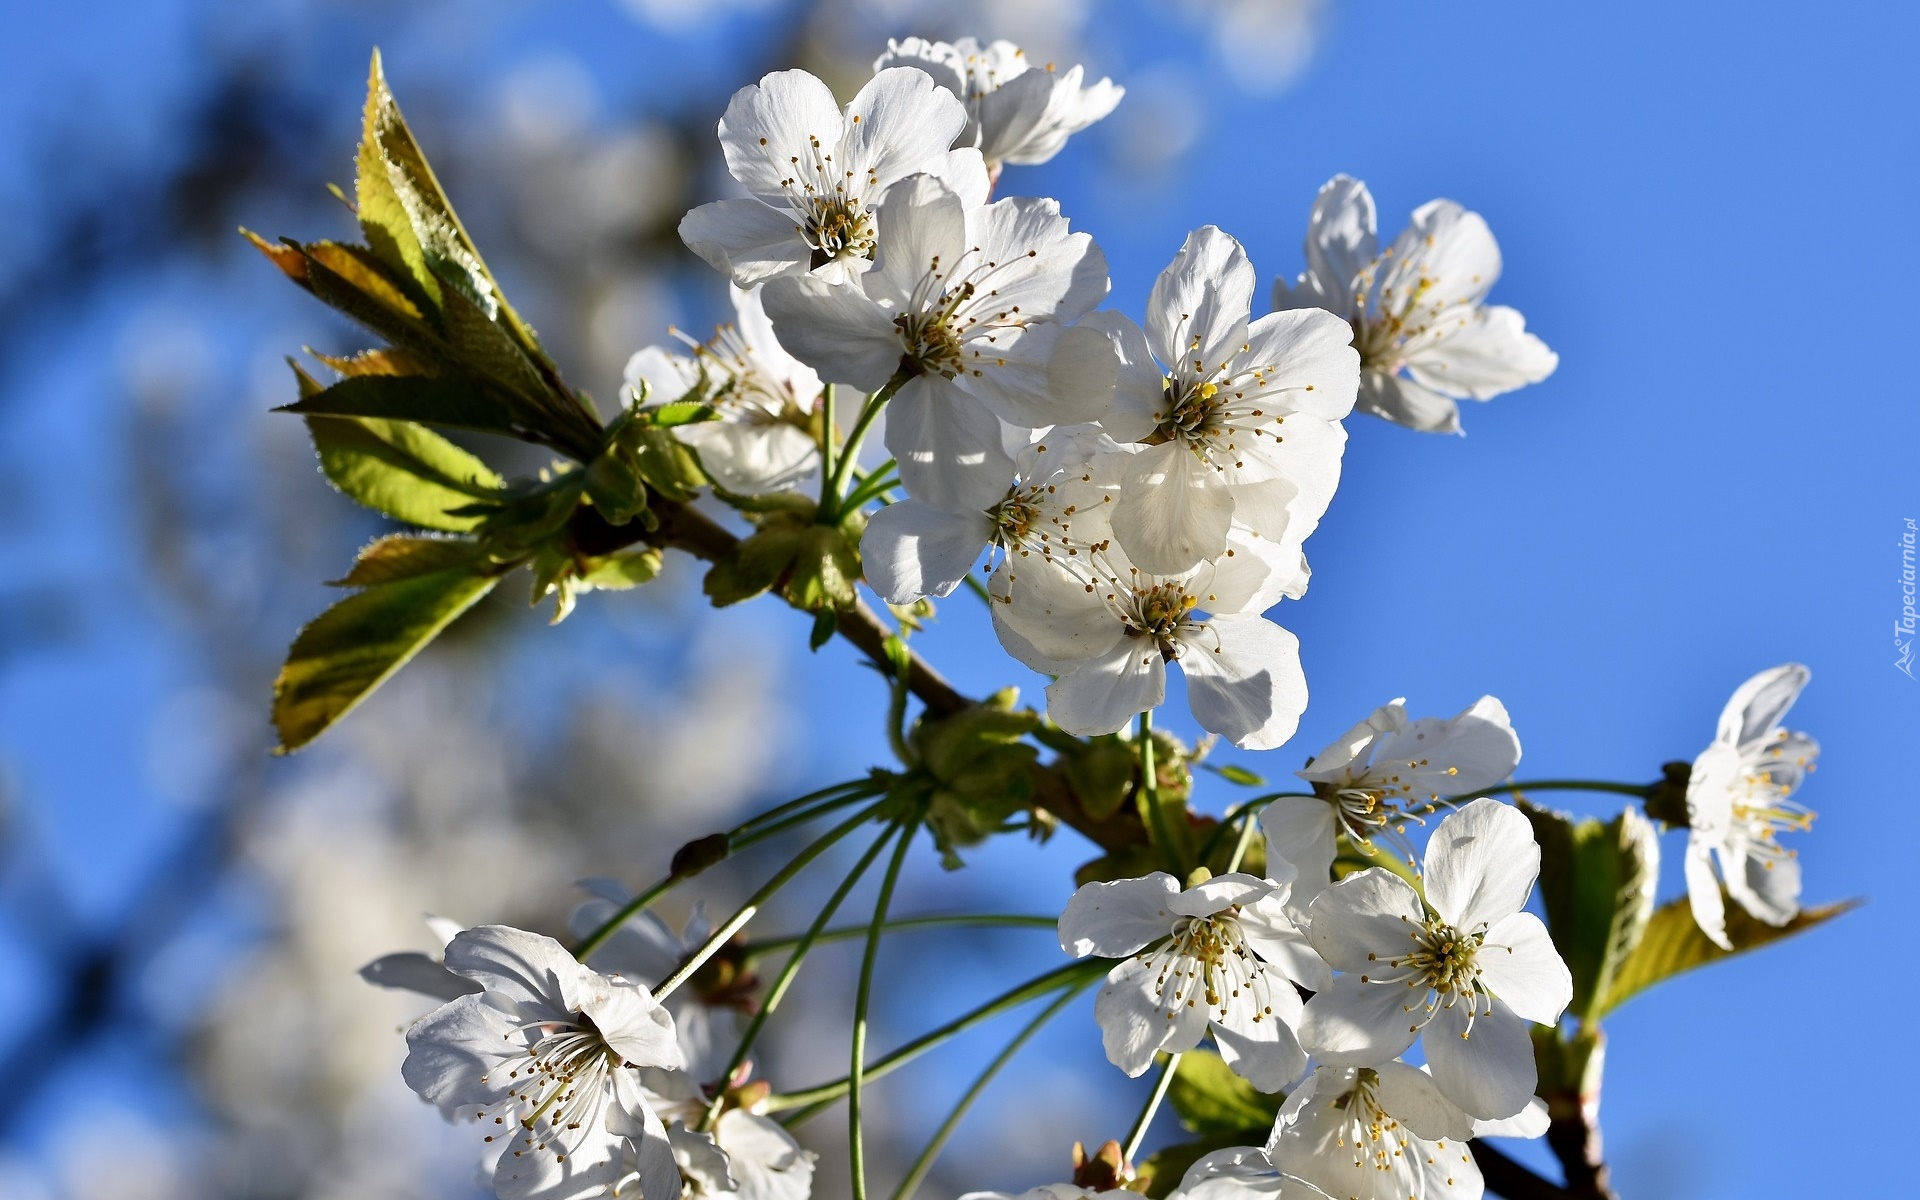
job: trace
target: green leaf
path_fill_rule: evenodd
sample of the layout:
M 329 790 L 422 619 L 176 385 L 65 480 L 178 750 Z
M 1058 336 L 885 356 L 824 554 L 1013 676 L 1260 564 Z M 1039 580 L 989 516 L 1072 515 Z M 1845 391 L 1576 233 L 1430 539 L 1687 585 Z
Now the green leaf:
M 717 410 L 711 405 L 695 402 L 677 402 L 641 410 L 640 415 L 656 428 L 667 429 L 686 425 L 714 421 L 718 416 Z
M 484 518 L 472 512 L 474 501 L 493 498 L 504 482 L 476 457 L 417 424 L 393 420 L 311 416 L 306 419 L 325 475 L 344 493 L 365 506 L 422 527 L 460 533 L 477 527 Z
M 526 439 L 528 429 L 502 403 L 470 383 L 451 377 L 362 376 L 343 379 L 316 395 L 307 396 L 278 410 L 312 416 L 361 417 L 466 429 Z
M 1659 861 L 1657 836 L 1652 826 L 1636 809 L 1626 808 L 1610 822 L 1580 819 L 1521 800 L 1516 803 L 1532 824 L 1542 855 L 1539 887 L 1554 945 L 1572 972 L 1573 997 L 1568 1011 L 1585 1022 L 1597 1019 L 1596 1004 L 1611 989 L 1614 976 L 1638 944 L 1652 914 Z
M 273 716 L 284 754 L 307 744 L 354 708 L 454 620 L 493 588 L 499 577 L 463 571 L 444 571 L 376 585 L 334 604 L 300 632 L 274 685 Z
M 1693 969 L 1794 936 L 1858 907 L 1863 901 L 1850 900 L 1802 910 L 1784 926 L 1774 927 L 1751 916 L 1726 897 L 1726 933 L 1736 949 L 1727 952 L 1712 942 L 1698 929 L 1686 897 L 1661 906 L 1652 916 L 1639 943 L 1618 969 L 1604 998 L 1594 1006 L 1593 1019 L 1597 1020 L 1640 992 L 1664 980 Z
M 362 588 L 417 576 L 470 567 L 482 556 L 478 542 L 465 538 L 425 537 L 397 534 L 378 539 L 362 549 L 348 575 L 330 582 L 332 586 Z
M 385 78 L 378 50 L 372 56 L 358 165 L 356 208 L 373 253 L 406 273 L 433 308 L 442 307 L 444 282 L 460 290 L 492 314 L 497 308 L 490 277 L 413 138 Z
M 1217 764 L 1200 763 L 1202 768 L 1211 772 L 1230 782 L 1241 786 L 1254 787 L 1264 786 L 1267 782 L 1266 778 L 1238 765 L 1230 764 Z
M 1181 1056 L 1167 1097 L 1185 1129 L 1197 1134 L 1225 1134 L 1244 1135 L 1250 1144 L 1263 1144 L 1277 1116 L 1283 1097 L 1261 1093 L 1234 1072 L 1217 1054 L 1196 1049 Z

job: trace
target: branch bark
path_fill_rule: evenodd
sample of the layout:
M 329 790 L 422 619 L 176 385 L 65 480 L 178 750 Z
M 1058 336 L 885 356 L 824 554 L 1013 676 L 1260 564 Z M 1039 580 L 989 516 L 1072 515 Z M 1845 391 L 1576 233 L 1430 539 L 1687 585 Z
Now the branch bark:
M 1570 1193 L 1511 1158 L 1484 1140 L 1473 1140 L 1467 1144 L 1482 1174 L 1487 1190 L 1510 1200 L 1568 1200 Z

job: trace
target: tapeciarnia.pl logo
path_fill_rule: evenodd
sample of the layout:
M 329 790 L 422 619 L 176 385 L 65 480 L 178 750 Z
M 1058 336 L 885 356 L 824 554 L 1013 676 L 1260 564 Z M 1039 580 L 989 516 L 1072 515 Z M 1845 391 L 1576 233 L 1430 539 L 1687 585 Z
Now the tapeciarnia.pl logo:
M 1896 653 L 1895 668 L 1914 678 L 1916 618 L 1916 537 L 1920 531 L 1914 518 L 1906 518 L 1901 540 L 1901 553 L 1902 565 L 1899 582 L 1902 595 L 1901 615 L 1894 625 L 1894 641 Z

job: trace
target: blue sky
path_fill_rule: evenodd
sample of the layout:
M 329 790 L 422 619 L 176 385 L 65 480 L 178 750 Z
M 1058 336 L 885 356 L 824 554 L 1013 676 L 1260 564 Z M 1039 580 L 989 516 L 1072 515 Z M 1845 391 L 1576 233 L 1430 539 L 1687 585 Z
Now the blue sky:
M 1562 358 L 1548 382 L 1464 412 L 1466 438 L 1435 438 L 1355 418 L 1340 493 L 1310 546 L 1312 590 L 1273 615 L 1300 635 L 1313 699 L 1296 742 L 1269 754 L 1224 756 L 1279 777 L 1376 705 L 1403 694 L 1417 713 L 1450 714 L 1487 692 L 1507 703 L 1526 750 L 1519 776 L 1645 779 L 1705 746 L 1727 694 L 1754 670 L 1792 659 L 1810 664 L 1814 679 L 1791 721 L 1821 739 L 1822 763 L 1802 796 L 1821 816 L 1802 846 L 1809 900 L 1867 897 L 1866 907 L 1816 934 L 1665 986 L 1611 1020 L 1605 1123 L 1617 1184 L 1633 1200 L 1883 1189 L 1885 1167 L 1873 1153 L 1835 1153 L 1920 1120 L 1900 1073 L 1920 1065 L 1897 1025 L 1917 976 L 1900 954 L 1912 905 L 1920 684 L 1893 669 L 1900 531 L 1920 514 L 1907 226 L 1920 180 L 1919 84 L 1908 60 L 1920 13 L 1900 4 L 1335 6 L 1317 57 L 1289 91 L 1250 98 L 1156 6 L 1128 2 L 1096 19 L 1101 70 L 1175 72 L 1205 112 L 1203 132 L 1168 178 L 1136 179 L 1103 164 L 1096 132 L 1047 167 L 1012 169 L 1001 190 L 1052 195 L 1108 252 L 1115 306 L 1139 318 L 1150 283 L 1192 226 L 1216 223 L 1241 238 L 1262 275 L 1293 274 L 1313 193 L 1336 171 L 1368 181 L 1389 237 L 1420 202 L 1445 195 L 1485 214 L 1506 256 L 1494 301 L 1516 306 Z M 144 783 L 145 728 L 168 682 L 186 671 L 164 627 L 124 625 L 69 652 L 16 662 L 0 680 L 0 743 L 26 783 L 73 805 L 44 819 L 58 831 L 62 862 L 103 912 L 178 817 Z M 111 20 L 40 5 L 15 43 L 36 48 L 0 80 L 0 187 L 25 193 L 22 120 L 64 94 L 90 119 L 128 121 L 134 143 L 165 152 L 167 99 L 190 72 L 177 6 L 115 4 Z M 30 445 L 83 472 L 102 369 L 85 347 L 118 336 L 133 296 L 107 296 L 80 327 L 51 336 L 3 416 L 11 455 Z M 580 55 L 617 87 L 620 42 L 634 27 L 596 6 L 571 6 L 551 27 L 527 5 L 487 4 L 494 30 L 521 28 Z M 1026 675 L 993 647 L 980 614 L 957 597 L 924 643 L 965 688 L 980 693 Z M 106 591 L 131 584 L 109 550 L 96 560 L 41 497 L 33 533 L 0 546 L 12 580 L 57 551 Z M 1042 855 L 1007 847 L 980 856 L 981 887 L 1056 905 L 1078 848 L 1057 844 Z M 505 37 L 392 45 L 388 71 L 464 54 L 481 72 L 511 66 L 520 44 Z M 865 727 L 810 737 L 820 775 L 860 769 L 879 751 Z M 808 687 L 872 688 L 838 648 L 794 664 Z M 341 110 L 351 120 L 363 47 L 339 48 Z M 664 61 L 725 73 L 725 47 L 704 42 Z M 35 984 L 0 961 L 0 1012 L 27 1001 Z M 1664 894 L 1678 892 L 1678 844 L 1669 839 Z M 804 623 L 770 612 L 763 619 L 798 640 Z M 1191 730 L 1176 696 L 1165 721 Z

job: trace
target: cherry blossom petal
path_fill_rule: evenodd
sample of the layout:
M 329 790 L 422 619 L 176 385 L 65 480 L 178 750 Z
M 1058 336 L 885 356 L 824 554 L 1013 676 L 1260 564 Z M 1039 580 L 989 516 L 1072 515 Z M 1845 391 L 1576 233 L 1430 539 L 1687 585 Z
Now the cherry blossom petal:
M 1532 1098 L 1538 1077 L 1527 1023 L 1496 999 L 1491 1012 L 1483 1011 L 1469 1023 L 1464 1004 L 1442 1005 L 1426 1028 L 1423 1044 L 1433 1078 L 1446 1097 L 1472 1117 L 1498 1120 L 1520 1113 Z
M 870 301 L 858 287 L 811 277 L 788 277 L 772 280 L 762 288 L 762 302 L 781 344 L 800 361 L 814 368 L 823 379 L 874 392 L 886 383 L 899 365 L 903 347 L 889 313 Z
M 891 604 L 907 604 L 923 596 L 946 596 L 954 590 L 972 568 L 991 538 L 992 524 L 983 512 L 953 513 L 910 499 L 873 513 L 860 545 L 867 580 Z
M 1075 957 L 1098 956 L 1116 958 L 1131 955 L 1151 943 L 1169 935 L 1177 915 L 1170 904 L 1181 895 L 1180 883 L 1166 872 L 1154 872 L 1143 877 L 1085 884 L 1075 891 L 1059 921 L 1059 938 L 1062 949 Z
M 759 83 L 742 88 L 733 95 L 719 124 L 719 136 L 729 171 L 752 194 L 768 204 L 784 207 L 790 198 L 787 183 L 801 169 L 811 182 L 811 159 L 815 142 L 824 153 L 833 153 L 840 143 L 844 125 L 843 113 L 825 82 L 802 70 L 787 70 L 764 75 Z M 798 167 L 792 160 L 796 155 L 802 160 Z
M 1392 1060 L 1408 1048 L 1418 1036 L 1417 1017 L 1407 1006 L 1425 1002 L 1420 993 L 1404 985 L 1363 983 L 1358 975 L 1341 975 L 1306 1003 L 1298 1032 L 1303 1046 L 1322 1063 L 1337 1066 L 1374 1066 Z
M 967 122 L 965 106 L 924 70 L 906 66 L 881 69 L 861 88 L 847 109 L 844 144 L 848 159 L 846 169 L 879 181 L 882 187 L 943 160 Z
M 1206 377 L 1225 366 L 1245 343 L 1256 274 L 1238 240 L 1209 224 L 1190 233 L 1171 263 L 1159 276 L 1148 298 L 1146 335 L 1154 355 L 1180 378 Z
M 1375 1094 L 1381 1106 L 1416 1136 L 1429 1141 L 1444 1139 L 1466 1140 L 1474 1135 L 1473 1120 L 1444 1096 L 1429 1074 L 1402 1062 L 1381 1063 L 1374 1068 L 1378 1076 Z
M 1232 906 L 1250 904 L 1265 898 L 1275 891 L 1275 883 L 1241 872 L 1236 872 L 1212 877 L 1187 889 L 1169 902 L 1169 908 L 1177 915 L 1199 917 L 1221 912 Z
M 1450 395 L 1486 400 L 1548 377 L 1557 367 L 1558 357 L 1540 338 L 1526 331 L 1524 318 L 1517 310 L 1502 306 L 1485 306 L 1474 309 L 1459 309 L 1438 317 L 1433 335 L 1408 349 L 1403 362 L 1411 377 L 1425 386 Z
M 1760 743 L 1772 735 L 1810 680 L 1810 670 L 1800 663 L 1789 663 L 1759 673 L 1743 683 L 1730 698 L 1720 718 L 1717 738 L 1720 742 L 1742 747 Z
M 1353 328 L 1347 321 L 1317 308 L 1273 312 L 1250 323 L 1243 348 L 1233 357 L 1236 387 L 1244 387 L 1250 401 L 1255 397 L 1328 421 L 1338 421 L 1351 413 L 1360 374 L 1360 356 L 1352 346 Z M 1256 370 L 1260 372 L 1257 383 L 1248 373 Z
M 1270 865 L 1277 861 L 1289 862 L 1296 872 L 1292 885 L 1293 904 L 1304 908 L 1329 886 L 1332 863 L 1337 853 L 1335 819 L 1332 804 L 1319 798 L 1289 797 L 1273 801 L 1260 815 L 1259 821 L 1266 838 L 1267 858 Z
M 977 363 L 978 373 L 968 371 L 954 381 L 955 386 L 980 400 L 999 417 L 1013 426 L 1031 428 L 1078 424 L 1099 420 L 1111 407 L 1118 361 L 1108 338 L 1097 330 L 1048 324 L 1037 324 L 1016 332 L 997 334 L 991 345 L 978 338 L 965 349 L 963 360 Z
M 1483 217 L 1450 200 L 1441 199 L 1430 201 L 1414 211 L 1409 227 L 1400 234 L 1387 256 L 1388 265 L 1376 288 L 1383 305 L 1419 293 L 1422 307 L 1434 312 L 1461 305 L 1477 305 L 1484 299 L 1502 271 L 1500 250 Z
M 1095 328 L 1107 334 L 1114 346 L 1119 362 L 1112 410 L 1101 417 L 1101 423 L 1111 437 L 1121 444 L 1135 442 L 1150 435 L 1158 424 L 1156 413 L 1164 408 L 1166 379 L 1159 364 L 1151 356 L 1144 331 L 1124 314 L 1104 310 L 1090 314 L 1081 320 L 1080 326 Z
M 1179 661 L 1187 677 L 1189 703 L 1199 724 L 1244 749 L 1272 749 L 1290 739 L 1307 704 L 1307 686 L 1299 661 L 1297 636 L 1255 614 L 1217 615 L 1195 634 L 1183 635 L 1184 651 Z
M 1108 653 L 1085 661 L 1046 689 L 1049 716 L 1063 729 L 1078 736 L 1091 736 L 1117 732 L 1139 713 L 1159 706 L 1165 700 L 1165 670 L 1161 655 L 1151 643 L 1122 636 Z
M 1311 211 L 1305 245 L 1307 272 L 1304 278 L 1316 298 L 1326 302 L 1317 305 L 1343 318 L 1351 315 L 1353 282 L 1362 270 L 1369 266 L 1379 253 L 1375 204 L 1364 182 L 1338 174 L 1321 188 Z
M 1461 931 L 1470 933 L 1494 925 L 1523 907 L 1539 871 L 1540 854 L 1529 820 L 1516 808 L 1490 798 L 1480 798 L 1463 806 L 1441 822 L 1426 850 L 1423 870 L 1427 899 L 1443 920 Z
M 1223 1060 L 1239 1075 L 1261 1092 L 1278 1092 L 1299 1077 L 1307 1066 L 1307 1057 L 1291 1026 L 1298 1022 L 1302 1006 L 1297 994 L 1287 981 L 1275 977 L 1270 995 L 1270 1012 L 1255 1012 L 1251 1005 L 1231 1005 L 1212 1021 L 1213 1035 Z
M 1095 1000 L 1095 1018 L 1102 1031 L 1103 1046 L 1110 1062 L 1132 1078 L 1144 1073 L 1162 1046 L 1176 1046 L 1183 1050 L 1197 1044 L 1206 1026 L 1205 1009 L 1198 1005 L 1183 1009 L 1177 1020 L 1170 1020 L 1161 1004 L 1158 970 L 1132 957 L 1113 968 Z
M 1458 408 L 1454 400 L 1419 384 L 1381 371 L 1369 369 L 1362 372 L 1355 409 L 1419 431 L 1458 434 L 1462 432 L 1458 417 Z
M 1713 868 L 1711 851 L 1706 840 L 1697 837 L 1690 839 L 1684 861 L 1684 871 L 1692 914 L 1702 933 L 1724 950 L 1732 950 L 1733 946 L 1725 931 L 1725 905 L 1718 878 Z
M 1383 959 L 1408 950 L 1413 944 L 1413 935 L 1426 918 L 1419 896 L 1404 880 L 1382 868 L 1366 868 L 1324 889 L 1310 906 L 1309 936 L 1316 950 L 1336 969 L 1362 973 L 1374 968 L 1376 958 Z
M 890 402 L 884 441 L 896 460 L 901 480 L 911 496 L 931 505 L 952 511 L 984 511 L 1002 499 L 1013 479 L 1013 462 L 1002 447 L 1000 424 L 993 414 L 943 378 L 922 376 L 908 381 Z
M 1142 571 L 1163 575 L 1179 574 L 1223 553 L 1234 512 L 1233 495 L 1216 473 L 1181 442 L 1169 441 L 1134 455 L 1124 470 L 1120 494 L 1112 516 L 1113 529 L 1127 555 Z
M 1569 970 L 1557 951 L 1544 924 L 1532 913 L 1515 912 L 1490 928 L 1475 958 L 1486 984 L 1516 1015 L 1544 1025 L 1554 1025 L 1572 1000 L 1572 982 Z

